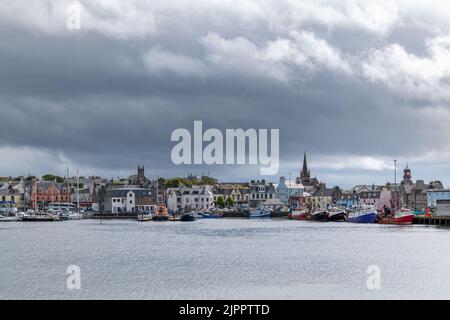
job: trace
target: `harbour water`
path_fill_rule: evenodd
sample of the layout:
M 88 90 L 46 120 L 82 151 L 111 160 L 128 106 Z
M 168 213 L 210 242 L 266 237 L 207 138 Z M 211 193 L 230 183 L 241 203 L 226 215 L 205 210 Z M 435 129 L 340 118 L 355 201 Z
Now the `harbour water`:
M 241 219 L 207 219 L 194 222 L 166 222 L 104 221 L 90 220 L 59 222 L 21 223 L 0 223 L 0 299 L 242 299 L 417 299 L 433 299 L 450 298 L 450 230 L 431 226 L 402 226 L 362 225 L 343 223 L 322 223 L 271 219 L 263 220 Z M 68 265 L 79 265 L 81 273 L 81 290 L 69 290 L 65 283 L 69 276 L 66 272 Z M 369 290 L 367 286 L 367 269 L 371 264 L 381 268 L 381 290 Z

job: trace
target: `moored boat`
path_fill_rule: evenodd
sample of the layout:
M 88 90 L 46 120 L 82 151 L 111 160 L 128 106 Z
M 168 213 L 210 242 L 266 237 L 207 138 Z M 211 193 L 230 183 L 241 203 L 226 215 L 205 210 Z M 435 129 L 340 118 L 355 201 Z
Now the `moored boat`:
M 316 210 L 309 216 L 309 220 L 315 221 L 319 221 L 323 222 L 324 221 L 328 221 L 328 213 L 326 210 L 318 209 L 320 210 Z
M 194 213 L 186 213 L 182 215 L 181 214 L 180 221 L 186 222 L 190 222 L 198 220 L 197 219 L 197 215 Z
M 375 207 L 373 206 L 363 206 L 356 208 L 349 213 L 346 221 L 352 223 L 375 223 L 377 219 L 377 212 Z
M 18 216 L 6 216 L 0 215 L 0 222 L 12 222 L 20 220 L 16 217 Z
M 388 224 L 405 225 L 412 224 L 414 219 L 414 215 L 410 209 L 407 209 L 403 208 L 397 211 L 396 211 L 394 215 L 388 216 L 384 216 L 379 217 L 378 222 L 378 223 L 383 224 Z
M 257 208 L 255 209 L 251 209 L 250 208 L 248 217 L 251 218 L 269 218 L 271 213 L 268 209 L 262 208 Z
M 56 215 L 47 213 L 40 212 L 36 212 L 32 210 L 31 210 L 20 216 L 20 220 L 26 222 L 47 222 L 58 221 L 59 219 L 60 218 Z
M 152 214 L 150 213 L 141 213 L 137 215 L 137 221 L 143 222 L 148 221 L 152 221 Z
M 68 215 L 68 219 L 71 220 L 82 220 L 83 218 L 83 214 L 75 212 L 70 212 Z
M 201 212 L 197 214 L 201 216 L 201 217 L 206 219 L 215 218 L 221 218 L 223 217 L 223 213 L 218 212 L 206 211 L 205 212 Z
M 291 211 L 288 215 L 288 219 L 295 220 L 307 220 L 308 215 L 308 211 L 304 209 L 300 208 L 298 208 L 291 210 Z
M 165 205 L 161 204 L 160 204 L 155 212 L 152 217 L 152 221 L 167 221 L 169 220 L 169 216 L 168 211 Z
M 342 221 L 346 221 L 347 217 L 347 213 L 346 210 L 338 208 L 333 208 L 329 210 L 327 210 L 328 214 L 328 220 L 331 221 L 338 222 Z

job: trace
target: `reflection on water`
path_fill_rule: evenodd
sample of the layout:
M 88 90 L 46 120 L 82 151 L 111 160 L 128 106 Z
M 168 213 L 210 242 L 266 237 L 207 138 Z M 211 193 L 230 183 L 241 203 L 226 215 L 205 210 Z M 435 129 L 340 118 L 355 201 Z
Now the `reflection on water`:
M 445 276 L 450 267 L 450 230 L 421 226 L 396 226 L 360 225 L 341 223 L 321 223 L 280 220 L 210 219 L 191 223 L 169 222 L 162 223 L 125 221 L 100 221 L 91 220 L 45 223 L 0 223 L 0 299 L 44 299 L 277 299 L 340 298 L 357 299 L 450 298 L 450 278 Z M 81 290 L 67 290 L 66 285 L 66 269 L 70 264 L 81 267 Z M 368 265 L 378 265 L 381 269 L 381 290 L 369 290 L 366 285 Z

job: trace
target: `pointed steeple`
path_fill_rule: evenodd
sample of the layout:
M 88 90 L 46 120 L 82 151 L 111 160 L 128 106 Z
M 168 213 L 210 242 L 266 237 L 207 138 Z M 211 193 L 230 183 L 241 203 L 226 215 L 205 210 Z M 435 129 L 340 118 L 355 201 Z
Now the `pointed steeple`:
M 303 164 L 302 172 L 303 174 L 307 173 L 307 164 L 306 151 L 304 151 L 304 155 Z
M 301 170 L 299 178 L 297 180 L 299 184 L 301 182 L 304 186 L 309 185 L 310 181 L 310 172 L 308 169 L 307 163 L 306 150 L 304 153 L 304 156 L 302 170 Z

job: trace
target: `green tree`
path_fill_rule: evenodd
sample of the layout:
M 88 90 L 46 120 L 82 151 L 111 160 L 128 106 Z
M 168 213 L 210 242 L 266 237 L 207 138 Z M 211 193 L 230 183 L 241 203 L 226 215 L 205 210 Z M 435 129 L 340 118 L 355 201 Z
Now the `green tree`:
M 223 197 L 221 196 L 219 196 L 215 202 L 215 205 L 220 208 L 224 208 L 225 206 L 225 202 Z
M 56 179 L 57 184 L 58 183 L 60 183 L 64 182 L 64 179 L 62 177 L 51 174 L 47 174 L 42 177 L 42 179 L 45 181 L 51 181 Z
M 159 185 L 165 186 L 167 182 L 166 179 L 165 179 L 161 177 L 157 180 L 157 181 Z
M 235 201 L 230 197 L 228 197 L 226 201 L 226 206 L 229 207 L 233 207 L 235 203 Z

